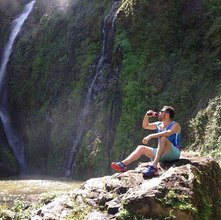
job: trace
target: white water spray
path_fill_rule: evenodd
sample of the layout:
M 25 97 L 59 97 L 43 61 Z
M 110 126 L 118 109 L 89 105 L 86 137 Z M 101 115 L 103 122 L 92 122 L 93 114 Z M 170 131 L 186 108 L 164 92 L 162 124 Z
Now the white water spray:
M 16 38 L 22 27 L 22 26 L 32 10 L 35 3 L 35 0 L 34 0 L 29 3 L 26 6 L 23 12 L 13 21 L 13 25 L 12 30 L 5 48 L 0 69 L 0 115 L 8 142 L 11 147 L 20 166 L 21 170 L 25 170 L 26 166 L 24 154 L 24 145 L 17 134 L 12 125 L 12 122 L 9 114 L 8 107 L 7 99 L 6 78 L 6 70 L 10 55 L 11 55 L 14 43 Z
M 86 97 L 83 109 L 79 119 L 79 125 L 77 131 L 76 137 L 70 152 L 68 156 L 68 158 L 66 158 L 64 168 L 66 169 L 65 172 L 65 176 L 68 177 L 71 175 L 71 172 L 75 157 L 77 153 L 77 148 L 80 143 L 84 130 L 84 126 L 85 120 L 88 115 L 90 108 L 91 101 L 93 90 L 97 88 L 94 88 L 100 85 L 96 85 L 96 82 L 98 78 L 102 73 L 107 63 L 107 52 L 108 54 L 107 47 L 107 42 L 108 38 L 107 33 L 108 33 L 107 26 L 108 21 L 106 20 L 111 20 L 112 24 L 111 25 L 111 31 L 114 32 L 114 26 L 116 18 L 116 13 L 119 3 L 117 0 L 112 6 L 107 16 L 105 16 L 102 29 L 102 47 L 101 54 L 99 60 L 97 64 L 96 71 L 95 75 L 89 87 Z

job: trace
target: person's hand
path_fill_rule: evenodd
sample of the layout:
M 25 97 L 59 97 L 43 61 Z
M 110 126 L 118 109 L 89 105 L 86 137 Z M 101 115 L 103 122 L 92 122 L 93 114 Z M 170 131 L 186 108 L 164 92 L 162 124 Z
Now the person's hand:
M 142 143 L 146 145 L 150 140 L 151 138 L 151 136 L 150 135 L 146 136 L 144 139 L 143 137 Z
M 151 116 L 153 114 L 153 110 L 148 110 L 145 115 L 147 116 Z

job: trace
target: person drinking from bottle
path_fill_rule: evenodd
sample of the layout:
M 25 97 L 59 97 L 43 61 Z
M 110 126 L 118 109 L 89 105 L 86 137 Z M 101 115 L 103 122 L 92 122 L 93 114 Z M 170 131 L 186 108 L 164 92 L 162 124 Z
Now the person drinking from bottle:
M 143 177 L 149 177 L 157 175 L 157 167 L 159 162 L 168 161 L 174 161 L 180 158 L 180 137 L 181 127 L 178 122 L 173 121 L 174 113 L 175 113 L 173 107 L 169 106 L 163 106 L 162 110 L 158 113 L 154 112 L 151 110 L 147 111 L 143 119 L 142 126 L 145 129 L 152 130 L 156 130 L 157 132 L 149 135 L 143 138 L 142 143 L 145 145 L 140 145 L 125 159 L 121 161 L 117 162 L 112 162 L 111 167 L 115 170 L 119 172 L 124 172 L 127 170 L 127 166 L 131 163 L 138 159 L 143 155 L 147 156 L 152 160 L 152 164 L 146 168 L 143 172 Z M 158 144 L 157 148 L 153 148 L 147 145 L 149 141 L 154 138 L 158 138 Z M 149 117 L 158 117 L 159 121 L 151 123 L 149 121 Z

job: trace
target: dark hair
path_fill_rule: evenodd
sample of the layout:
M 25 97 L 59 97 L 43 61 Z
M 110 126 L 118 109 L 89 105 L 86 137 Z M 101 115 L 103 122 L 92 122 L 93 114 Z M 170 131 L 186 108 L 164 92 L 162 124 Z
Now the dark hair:
M 165 106 L 163 107 L 167 113 L 169 113 L 170 118 L 173 119 L 173 118 L 175 114 L 174 108 L 170 106 Z

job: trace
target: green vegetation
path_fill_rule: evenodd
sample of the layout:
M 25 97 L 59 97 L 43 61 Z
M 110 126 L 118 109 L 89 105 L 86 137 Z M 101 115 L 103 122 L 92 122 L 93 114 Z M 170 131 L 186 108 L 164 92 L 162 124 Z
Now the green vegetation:
M 217 12 L 221 10 L 220 5 L 215 1 L 201 1 L 200 5 L 193 5 L 195 10 L 189 13 L 190 5 L 184 1 L 169 1 L 165 2 L 157 1 L 134 1 L 124 0 L 118 12 L 117 34 L 115 45 L 123 49 L 124 58 L 122 64 L 122 69 L 120 78 L 122 87 L 122 115 L 118 124 L 112 158 L 121 158 L 130 152 L 136 145 L 140 143 L 141 133 L 141 124 L 143 116 L 147 109 L 159 110 L 163 104 L 168 104 L 173 106 L 177 112 L 176 118 L 181 124 L 183 128 L 183 146 L 191 145 L 193 139 L 188 137 L 189 129 L 187 122 L 196 114 L 200 106 L 204 105 L 213 97 L 220 94 L 219 86 L 220 74 L 220 59 L 219 57 L 220 45 L 214 42 L 219 35 L 219 16 Z M 212 139 L 218 143 L 216 134 Z M 213 120 L 221 121 L 215 116 Z
M 145 217 L 141 216 L 136 216 L 131 213 L 126 209 L 124 209 L 120 211 L 117 219 L 122 220 L 145 220 Z M 154 218 L 150 218 L 153 220 L 156 219 Z M 158 220 L 160 220 L 160 218 L 156 218 Z
M 192 130 L 192 140 L 191 149 L 196 149 L 200 151 L 203 155 L 208 155 L 208 154 L 212 156 L 220 162 L 221 160 L 221 156 L 220 152 L 221 146 L 221 133 L 220 129 L 221 123 L 221 96 L 218 96 L 211 100 L 210 101 L 207 107 L 200 111 L 198 113 L 196 117 L 190 121 L 190 126 Z
M 33 203 L 22 200 L 16 199 L 13 203 L 9 210 L 7 207 L 0 207 L 0 218 L 3 220 L 13 219 L 20 220 L 29 219 L 33 210 L 36 210 L 47 204 L 52 201 L 55 197 L 59 195 L 58 193 L 45 193 L 41 195 L 40 195 L 36 203 Z
M 172 190 L 170 190 L 164 198 L 160 199 L 159 199 L 163 205 L 168 206 L 173 208 L 171 209 L 176 209 L 185 211 L 190 213 L 194 215 L 195 214 L 197 213 L 197 209 L 195 208 L 191 202 L 191 199 L 186 195 L 180 195 L 176 193 Z
M 197 210 L 197 214 L 195 218 L 198 220 L 202 219 L 207 220 L 212 219 L 212 211 L 213 213 L 211 199 L 213 198 L 213 194 L 212 196 L 209 192 L 207 192 L 203 190 L 207 187 L 205 186 L 201 188 L 199 184 L 200 183 L 196 181 L 195 184 L 195 192 L 198 196 L 197 195 L 198 201 L 196 201 Z
M 92 4 L 85 0 L 78 5 L 74 5 L 67 13 L 62 13 L 53 6 L 49 9 L 41 7 L 40 3 L 36 5 L 37 10 L 33 12 L 33 17 L 32 21 L 34 29 L 25 31 L 17 43 L 13 57 L 8 67 L 10 75 L 10 103 L 14 110 L 19 110 L 21 117 L 19 123 L 27 145 L 26 152 L 27 152 L 29 165 L 34 172 L 40 172 L 56 174 L 59 167 L 61 167 L 65 156 L 72 145 L 78 121 L 77 122 L 81 109 L 82 101 L 85 97 L 85 93 L 88 82 L 94 71 L 94 67 L 90 68 L 100 50 L 101 44 L 101 36 L 100 29 L 104 14 L 108 5 L 105 1 L 93 8 L 93 13 L 89 13 L 85 16 L 84 11 L 91 10 Z M 98 12 L 101 16 L 97 19 Z M 28 23 L 27 26 L 32 25 Z
M 73 208 L 71 212 L 65 219 L 66 220 L 84 220 L 87 215 L 89 212 L 90 210 L 91 212 L 91 207 L 84 205 L 75 204 L 74 203 Z
M 16 159 L 12 153 L 12 151 L 10 149 L 5 147 L 6 143 L 5 145 L 0 145 L 1 146 L 0 153 L 1 169 L 1 177 L 4 177 L 10 175 L 8 174 L 12 175 L 12 174 L 14 175 L 18 173 L 19 171 L 18 163 L 17 163 Z
M 117 12 L 115 40 L 112 51 L 108 54 L 110 62 L 99 78 L 99 88 L 93 95 L 89 113 L 85 121 L 83 136 L 77 150 L 76 161 L 73 173 L 75 177 L 82 174 L 86 177 L 103 175 L 110 171 L 109 165 L 111 161 L 123 158 L 137 146 L 146 132 L 141 127 L 143 116 L 148 109 L 158 110 L 164 105 L 172 105 L 176 111 L 175 119 L 181 123 L 183 130 L 183 146 L 209 154 L 220 160 L 220 135 L 220 102 L 221 86 L 220 79 L 221 63 L 220 59 L 221 45 L 219 41 L 220 35 L 220 18 L 221 7 L 220 0 L 204 0 L 197 2 L 148 0 L 123 0 Z M 101 30 L 103 19 L 110 9 L 112 2 L 108 1 L 93 1 L 85 0 L 73 5 L 66 11 L 59 10 L 57 5 L 51 5 L 47 8 L 43 3 L 37 2 L 30 18 L 25 25 L 14 49 L 8 68 L 10 110 L 18 128 L 26 144 L 26 152 L 28 164 L 34 173 L 41 173 L 61 176 L 60 169 L 74 142 L 88 87 L 94 76 L 102 42 L 102 35 Z M 6 33 L 6 25 L 0 27 L 0 33 L 5 32 L 0 41 L 4 45 Z
M 119 218 L 118 216 L 119 220 L 127 220 L 125 219 L 131 218 L 131 216 L 129 212 L 127 211 L 129 210 L 124 209 L 120 211 L 119 214 Z
M 143 216 L 137 216 L 129 212 L 127 209 L 124 209 L 120 211 L 118 217 L 119 220 L 143 220 L 148 219 Z M 170 214 L 170 215 L 166 217 L 167 216 L 161 217 L 163 216 L 155 216 L 153 217 L 152 215 L 151 220 L 171 220 L 175 219 L 175 216 L 173 214 L 173 209 L 171 209 Z

